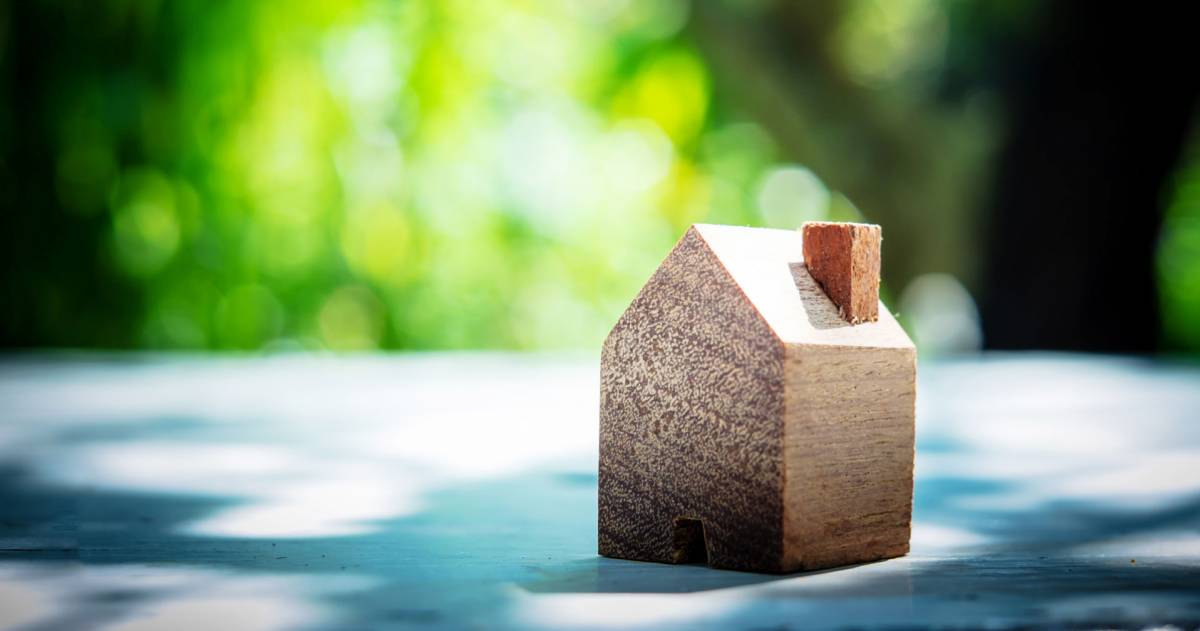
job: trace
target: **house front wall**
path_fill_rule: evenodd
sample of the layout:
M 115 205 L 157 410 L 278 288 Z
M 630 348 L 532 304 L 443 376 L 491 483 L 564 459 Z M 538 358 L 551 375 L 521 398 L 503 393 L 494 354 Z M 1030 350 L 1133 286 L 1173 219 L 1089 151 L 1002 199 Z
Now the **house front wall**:
M 783 347 L 693 228 L 683 238 L 622 317 L 604 344 L 601 365 L 599 501 L 599 551 L 606 556 L 665 562 L 687 561 L 676 536 L 678 519 L 700 520 L 707 542 L 708 563 L 714 567 L 766 571 L 783 570 Z

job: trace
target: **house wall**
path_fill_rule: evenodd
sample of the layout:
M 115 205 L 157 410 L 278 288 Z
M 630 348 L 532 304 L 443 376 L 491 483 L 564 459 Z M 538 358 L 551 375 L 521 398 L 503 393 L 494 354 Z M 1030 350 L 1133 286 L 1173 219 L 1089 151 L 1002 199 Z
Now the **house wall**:
M 667 562 L 676 561 L 673 524 L 680 517 L 701 519 L 707 540 L 710 566 L 774 572 L 782 569 L 783 521 L 783 347 L 694 229 L 689 230 L 622 317 L 604 344 L 601 365 L 599 504 L 599 550 L 606 556 Z
M 808 345 L 789 345 L 785 365 L 785 408 L 784 419 L 785 521 L 784 564 L 786 570 L 817 569 L 904 555 L 909 549 L 913 483 L 916 354 L 913 348 L 873 348 Z

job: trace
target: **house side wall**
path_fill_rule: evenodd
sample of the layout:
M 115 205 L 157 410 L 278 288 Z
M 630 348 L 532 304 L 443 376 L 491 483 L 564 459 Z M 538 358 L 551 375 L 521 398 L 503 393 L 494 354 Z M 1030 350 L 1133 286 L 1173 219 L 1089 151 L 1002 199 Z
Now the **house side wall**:
M 876 348 L 788 345 L 785 367 L 784 461 L 786 486 L 784 503 L 785 519 L 784 565 L 787 570 L 810 570 L 901 556 L 909 551 L 913 482 L 916 357 L 913 348 Z
M 673 522 L 681 516 L 703 520 L 710 566 L 763 571 L 781 570 L 783 532 L 782 479 L 783 347 L 694 229 L 689 231 L 646 285 L 604 343 L 601 366 L 599 505 L 599 550 L 605 556 L 666 562 L 674 560 Z

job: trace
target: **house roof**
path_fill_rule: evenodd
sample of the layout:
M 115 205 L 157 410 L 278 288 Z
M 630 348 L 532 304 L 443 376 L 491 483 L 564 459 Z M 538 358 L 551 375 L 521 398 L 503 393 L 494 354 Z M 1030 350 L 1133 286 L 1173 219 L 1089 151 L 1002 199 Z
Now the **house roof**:
M 840 317 L 836 306 L 813 279 L 804 265 L 801 232 L 796 230 L 783 230 L 704 224 L 697 224 L 692 227 L 707 245 L 761 316 L 784 343 L 847 346 L 912 348 L 913 344 L 885 305 L 880 304 L 878 321 L 851 325 Z

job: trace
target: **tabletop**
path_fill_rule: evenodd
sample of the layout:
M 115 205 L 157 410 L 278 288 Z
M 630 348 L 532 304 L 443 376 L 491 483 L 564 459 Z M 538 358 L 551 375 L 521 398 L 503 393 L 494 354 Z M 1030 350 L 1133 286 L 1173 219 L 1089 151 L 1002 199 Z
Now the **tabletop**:
M 988 355 L 920 365 L 912 552 L 904 558 L 821 572 L 776 576 L 608 559 L 596 556 L 598 361 L 594 356 L 493 354 L 219 356 L 28 354 L 0 358 L 0 629 L 210 629 L 233 630 L 447 628 L 730 628 L 1097 627 L 1200 626 L 1200 366 L 1143 359 L 1043 354 Z

